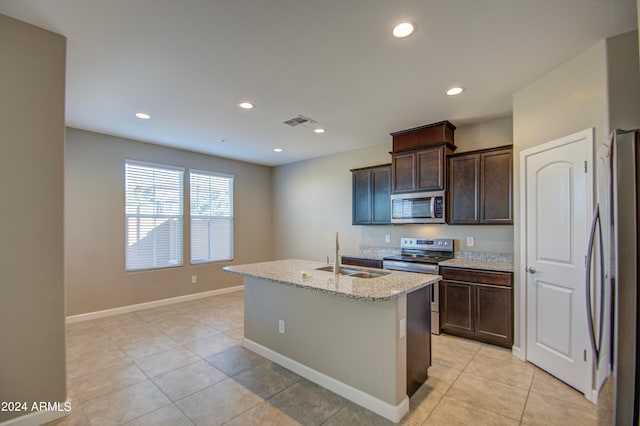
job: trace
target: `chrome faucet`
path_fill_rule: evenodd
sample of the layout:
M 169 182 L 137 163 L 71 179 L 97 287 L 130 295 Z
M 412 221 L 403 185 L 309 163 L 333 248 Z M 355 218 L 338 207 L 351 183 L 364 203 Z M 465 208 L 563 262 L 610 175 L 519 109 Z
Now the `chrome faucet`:
M 335 251 L 334 271 L 333 271 L 335 275 L 338 275 L 340 272 L 339 250 L 339 234 L 340 233 L 336 232 Z

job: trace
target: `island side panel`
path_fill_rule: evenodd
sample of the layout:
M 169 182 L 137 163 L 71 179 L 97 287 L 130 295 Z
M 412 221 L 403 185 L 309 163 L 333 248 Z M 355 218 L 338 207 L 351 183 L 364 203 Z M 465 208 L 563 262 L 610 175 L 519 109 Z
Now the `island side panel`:
M 410 398 L 426 380 L 428 376 L 427 372 L 428 368 L 431 364 L 431 327 L 430 294 L 432 288 L 431 285 L 414 291 L 407 295 L 407 394 Z
M 373 302 L 353 299 L 251 277 L 245 277 L 245 317 L 244 336 L 248 339 L 309 367 L 393 405 L 399 405 L 406 397 L 406 337 L 400 337 L 399 324 L 401 318 L 406 318 L 406 295 L 386 301 Z M 285 320 L 285 334 L 278 334 L 278 320 Z

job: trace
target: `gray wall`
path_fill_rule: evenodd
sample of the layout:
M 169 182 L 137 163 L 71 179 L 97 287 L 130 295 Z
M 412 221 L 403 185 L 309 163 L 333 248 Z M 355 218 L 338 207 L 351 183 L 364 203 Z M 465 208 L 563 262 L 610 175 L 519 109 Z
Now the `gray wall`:
M 515 191 L 514 218 L 515 239 L 514 243 L 515 273 L 514 345 L 520 348 L 520 327 L 525 323 L 524 313 L 520 308 L 520 298 L 526 284 L 519 262 L 523 254 L 520 250 L 521 236 L 519 229 L 521 225 L 520 198 L 520 169 L 519 156 L 522 151 L 591 127 L 595 127 L 595 143 L 594 152 L 616 126 L 635 127 L 640 126 L 639 90 L 637 33 L 633 31 L 601 42 L 540 78 L 515 94 L 513 98 L 513 122 L 515 173 L 514 187 Z
M 391 300 L 370 302 L 348 298 L 246 276 L 245 299 L 245 337 L 278 353 L 393 405 L 399 404 L 406 396 L 406 336 L 400 337 L 398 325 L 401 319 L 406 317 L 406 295 Z M 285 335 L 279 334 L 277 330 L 279 320 L 285 320 Z
M 521 309 L 520 301 L 522 293 L 526 291 L 526 275 L 520 271 L 520 259 L 525 253 L 520 252 L 521 235 L 518 231 L 521 224 L 520 199 L 520 152 L 527 149 L 591 127 L 595 127 L 595 140 L 603 140 L 609 128 L 608 121 L 606 77 L 606 45 L 604 40 L 531 84 L 514 95 L 513 102 L 515 177 L 515 200 L 519 200 L 514 206 L 515 245 L 514 256 L 514 346 L 521 347 L 521 328 L 525 323 L 525 311 Z
M 66 400 L 65 371 L 63 260 L 63 192 L 65 67 L 66 41 L 63 37 L 7 17 L 0 14 L 0 141 L 0 193 L 3 197 L 0 212 L 0 232 L 2 236 L 0 253 L 0 401 L 49 402 Z M 0 411 L 0 422 L 26 413 Z
M 274 169 L 274 224 L 275 236 L 274 253 L 276 258 L 298 258 L 314 260 L 322 260 L 332 253 L 335 232 L 340 231 L 341 254 L 357 254 L 361 245 L 399 247 L 401 236 L 425 236 L 439 238 L 455 238 L 455 250 L 486 251 L 511 253 L 513 249 L 513 227 L 508 225 L 494 226 L 405 225 L 401 226 L 351 226 L 352 193 L 350 169 L 387 163 L 391 163 L 391 136 L 386 144 L 374 147 L 286 165 Z M 455 135 L 456 153 L 512 144 L 511 116 L 457 129 Z M 471 249 L 466 246 L 466 236 L 475 236 L 475 245 Z M 392 241 L 387 244 L 384 238 L 387 233 Z
M 610 130 L 617 129 L 627 129 L 640 128 L 640 71 L 638 31 L 632 31 L 606 40 L 607 50 L 607 75 Z
M 247 263 L 272 260 L 272 211 L 271 168 L 170 148 L 69 128 L 67 130 L 65 192 L 65 263 L 66 315 L 72 315 L 223 288 L 242 284 L 240 277 L 223 272 L 222 267 L 231 263 Z M 124 175 L 124 159 L 131 159 L 185 167 L 185 186 L 189 168 L 234 174 L 234 262 L 193 265 L 189 264 L 189 204 L 186 190 L 184 206 L 185 230 L 184 253 L 185 265 L 181 267 L 140 272 L 125 272 Z M 191 275 L 197 275 L 197 284 L 191 284 Z

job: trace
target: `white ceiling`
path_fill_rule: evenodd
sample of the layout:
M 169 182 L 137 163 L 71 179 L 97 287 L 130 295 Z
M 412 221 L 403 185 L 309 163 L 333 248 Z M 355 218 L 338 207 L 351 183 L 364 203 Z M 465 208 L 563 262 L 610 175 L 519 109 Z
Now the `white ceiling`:
M 277 165 L 390 142 L 390 132 L 448 119 L 458 126 L 510 115 L 513 93 L 604 38 L 637 28 L 636 0 L 155 0 L 0 0 L 0 12 L 68 37 L 67 54 L 66 120 L 68 126 L 267 165 Z M 309 126 L 288 127 L 281 122 L 300 114 L 310 117 L 328 130 L 324 135 L 316 135 Z M 417 23 L 417 31 L 406 39 L 395 39 L 390 35 L 393 25 L 406 17 Z M 458 84 L 467 90 L 457 97 L 447 97 L 444 90 Z M 236 105 L 245 98 L 257 104 L 253 111 L 241 111 Z M 134 117 L 136 111 L 148 112 L 153 118 L 145 122 Z M 273 153 L 275 147 L 284 148 L 284 153 Z

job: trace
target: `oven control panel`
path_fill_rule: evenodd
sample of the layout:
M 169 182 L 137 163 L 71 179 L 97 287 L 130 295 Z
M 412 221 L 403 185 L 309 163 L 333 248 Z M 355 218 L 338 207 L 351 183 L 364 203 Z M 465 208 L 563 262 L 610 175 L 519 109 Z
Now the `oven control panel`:
M 401 249 L 418 249 L 425 250 L 448 251 L 453 251 L 453 239 L 430 239 L 407 237 L 401 237 Z

